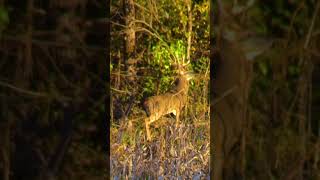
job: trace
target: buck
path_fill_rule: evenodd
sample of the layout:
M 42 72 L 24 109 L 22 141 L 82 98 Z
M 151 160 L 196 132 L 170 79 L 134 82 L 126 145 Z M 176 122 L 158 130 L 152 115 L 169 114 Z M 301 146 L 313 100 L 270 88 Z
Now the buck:
M 155 96 L 152 96 L 146 99 L 143 104 L 144 109 L 147 115 L 147 118 L 145 118 L 145 123 L 147 139 L 149 142 L 151 139 L 150 124 L 156 121 L 165 115 L 172 113 L 176 116 L 176 124 L 178 124 L 180 120 L 181 111 L 187 102 L 187 95 L 189 87 L 189 81 L 193 76 L 189 73 L 184 70 L 185 66 L 190 62 L 182 65 L 182 67 L 178 65 L 179 67 L 179 74 L 176 78 L 173 87 L 167 92 L 163 94 Z
M 214 118 L 212 132 L 213 149 L 214 155 L 211 160 L 213 163 L 213 179 L 217 180 L 230 179 L 237 179 L 245 177 L 244 166 L 245 168 L 245 150 L 246 126 L 248 106 L 248 98 L 250 90 L 253 64 L 253 59 L 271 46 L 272 40 L 260 38 L 252 39 L 246 38 L 246 41 L 241 41 L 238 35 L 239 32 L 231 33 L 227 26 L 234 23 L 231 16 L 228 17 L 222 6 L 221 0 L 218 0 L 218 20 L 219 29 L 217 32 L 217 42 L 216 46 L 219 52 L 213 55 L 213 60 L 216 64 L 220 64 L 217 68 L 216 77 L 213 81 L 213 91 L 216 97 L 213 102 L 212 106 Z

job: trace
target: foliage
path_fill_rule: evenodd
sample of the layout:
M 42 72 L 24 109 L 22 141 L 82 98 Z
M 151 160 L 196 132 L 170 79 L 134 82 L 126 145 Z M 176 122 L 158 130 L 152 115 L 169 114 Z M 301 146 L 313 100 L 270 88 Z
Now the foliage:
M 65 3 L 61 1 L 48 0 L 50 1 L 1 1 L 0 12 L 0 32 L 1 42 L 0 89 L 1 93 L 0 104 L 0 142 L 1 146 L 0 179 L 106 179 L 107 174 L 105 164 L 105 151 L 104 147 L 105 139 L 105 90 L 105 60 L 106 56 L 105 43 L 106 29 L 101 27 L 101 19 L 105 13 L 106 7 L 99 2 L 85 1 L 80 5 L 78 0 L 69 1 Z M 64 14 L 73 14 L 68 17 Z
M 263 57 L 259 57 L 254 65 L 255 75 L 250 98 L 253 127 L 248 127 L 253 129 L 252 134 L 249 136 L 248 149 L 247 171 L 251 178 L 258 177 L 259 168 L 264 167 L 264 177 L 278 179 L 282 179 L 292 172 L 292 161 L 297 163 L 296 167 L 300 166 L 306 168 L 299 168 L 295 170 L 297 174 L 303 173 L 303 179 L 310 179 L 315 174 L 319 172 L 319 168 L 315 169 L 311 168 L 310 160 L 298 162 L 297 159 L 310 158 L 317 158 L 316 154 L 310 155 L 304 154 L 305 149 L 312 148 L 317 145 L 300 130 L 306 128 L 304 131 L 315 135 L 319 138 L 318 134 L 307 128 L 303 125 L 310 123 L 315 125 L 319 115 L 310 108 L 319 106 L 305 99 L 310 97 L 309 91 L 316 93 L 320 90 L 315 88 L 310 89 L 312 81 L 306 75 L 314 65 L 308 62 L 314 62 L 312 56 L 302 48 L 305 44 L 307 36 L 311 26 L 313 13 L 315 12 L 316 1 L 288 1 L 280 0 L 267 3 L 259 1 L 248 11 L 248 15 L 247 24 L 258 33 L 277 39 L 274 43 L 273 48 Z M 320 49 L 314 43 L 310 42 L 307 49 L 317 51 Z M 315 22 L 317 29 L 319 28 L 319 17 Z M 311 118 L 302 123 L 301 117 Z M 267 145 L 261 147 L 258 142 L 262 142 Z M 303 111 L 304 106 L 311 114 Z M 316 42 L 320 38 L 316 38 L 310 41 Z M 311 99 L 318 99 L 315 95 Z
M 122 171 L 123 167 L 129 162 L 125 160 L 130 156 L 137 158 L 131 162 L 137 167 L 135 171 L 129 171 L 141 177 L 145 177 L 142 175 L 158 172 L 162 175 L 166 172 L 173 177 L 179 176 L 188 178 L 193 177 L 193 173 L 201 171 L 208 173 L 208 166 L 209 154 L 202 154 L 209 151 L 208 140 L 209 133 L 208 124 L 208 108 L 209 56 L 209 18 L 208 14 L 209 6 L 209 1 L 192 1 L 192 38 L 190 52 L 190 58 L 191 62 L 187 69 L 197 74 L 196 77 L 191 83 L 189 103 L 185 109 L 182 121 L 186 128 L 175 129 L 170 121 L 165 121 L 166 124 L 158 126 L 156 122 L 153 133 L 158 137 L 157 141 L 151 144 L 147 144 L 144 139 L 145 133 L 145 128 L 143 124 L 144 113 L 142 110 L 141 102 L 147 97 L 167 92 L 173 84 L 173 82 L 178 73 L 178 69 L 177 64 L 187 59 L 188 39 L 189 35 L 188 31 L 189 19 L 187 5 L 185 0 L 169 1 L 171 0 L 156 1 L 150 0 L 146 1 L 142 0 L 136 0 L 135 13 L 136 11 L 136 53 L 144 52 L 142 57 L 138 60 L 137 65 L 138 74 L 136 82 L 132 85 L 126 81 L 125 76 L 116 76 L 120 72 L 124 74 L 123 55 L 118 51 L 123 45 L 123 32 L 126 27 L 118 26 L 122 22 L 120 16 L 113 18 L 114 26 L 112 34 L 114 35 L 111 40 L 111 62 L 112 66 L 111 87 L 121 90 L 128 90 L 127 94 L 114 91 L 113 97 L 115 106 L 113 113 L 115 113 L 119 106 L 122 111 L 126 110 L 128 99 L 131 93 L 135 95 L 136 105 L 131 109 L 130 116 L 127 118 L 133 121 L 135 132 L 125 132 L 127 125 L 125 120 L 119 122 L 114 118 L 112 122 L 119 125 L 119 127 L 115 126 L 110 136 L 116 136 L 121 135 L 121 143 L 113 141 L 110 143 L 114 145 L 112 149 L 114 161 L 112 172 L 116 175 L 127 175 L 127 173 Z M 153 157 L 149 161 L 144 153 L 150 148 L 162 149 L 162 151 L 157 151 L 153 152 Z M 169 169 L 175 165 L 174 154 L 177 154 L 181 157 L 179 169 Z M 190 157 L 192 151 L 196 157 L 203 157 L 192 162 L 192 166 L 188 166 L 186 163 Z M 116 17 L 117 7 L 120 7 L 118 3 L 114 2 L 111 7 Z M 128 153 L 122 155 L 120 154 L 122 146 L 126 146 Z M 187 146 L 183 143 L 189 138 L 193 143 Z M 160 168 L 153 169 L 155 162 L 159 162 Z M 194 117 L 198 121 L 193 121 L 190 117 Z M 193 126 L 198 123 L 203 124 L 196 127 Z M 201 146 L 206 148 L 198 150 Z M 117 106 L 119 100 L 121 105 Z
M 2 6 L 0 6 L 0 35 L 4 29 L 5 29 L 9 22 L 9 17 L 7 8 L 6 8 Z

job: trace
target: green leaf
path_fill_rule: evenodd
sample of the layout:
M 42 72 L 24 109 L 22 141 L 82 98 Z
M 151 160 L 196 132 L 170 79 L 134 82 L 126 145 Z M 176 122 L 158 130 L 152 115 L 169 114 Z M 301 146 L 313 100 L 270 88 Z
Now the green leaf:
M 268 71 L 268 68 L 266 63 L 260 62 L 259 65 L 260 71 L 261 71 L 263 75 L 267 75 Z
M 6 8 L 2 6 L 0 6 L 0 31 L 1 31 L 6 27 L 9 22 L 9 17 L 8 12 Z

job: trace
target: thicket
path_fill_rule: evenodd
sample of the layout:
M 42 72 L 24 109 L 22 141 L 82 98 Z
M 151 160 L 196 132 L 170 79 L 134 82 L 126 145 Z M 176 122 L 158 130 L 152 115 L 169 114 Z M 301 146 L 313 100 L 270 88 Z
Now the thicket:
M 6 180 L 13 179 L 100 179 L 107 178 L 105 137 L 105 100 L 106 96 L 105 87 L 107 82 L 103 79 L 106 73 L 106 56 L 106 4 L 99 1 L 84 1 L 80 0 L 64 1 L 41 1 L 37 0 L 19 1 L 5 1 L 0 1 L 0 153 L 0 179 Z
M 253 83 L 250 90 L 249 115 L 247 121 L 245 142 L 246 150 L 244 154 L 245 158 L 244 174 L 249 179 L 319 179 L 319 114 L 318 110 L 319 104 L 319 88 L 318 84 L 319 74 L 319 22 L 319 1 L 308 0 L 302 1 L 288 1 L 279 0 L 270 2 L 260 1 L 224 1 L 230 12 L 236 12 L 249 5 L 245 15 L 236 17 L 236 22 L 245 26 L 240 33 L 251 32 L 269 38 L 273 43 L 272 47 L 254 61 L 254 70 Z
M 125 30 L 129 27 L 124 24 L 123 4 L 118 1 L 113 1 L 111 7 L 112 26 L 111 47 L 111 96 L 112 100 L 111 151 L 111 173 L 115 176 L 141 177 L 149 175 L 168 177 L 192 177 L 202 172 L 202 176 L 208 175 L 209 165 L 209 106 L 208 101 L 209 93 L 208 89 L 210 73 L 209 62 L 209 1 L 188 1 L 184 0 L 172 1 L 168 0 L 160 1 L 144 1 L 136 0 L 134 4 L 136 14 L 134 19 L 136 38 L 136 46 L 135 51 L 137 55 L 135 67 L 137 73 L 133 84 L 130 80 L 126 71 L 125 63 L 126 59 L 124 54 Z M 188 103 L 183 114 L 182 122 L 184 126 L 178 129 L 173 126 L 174 122 L 174 117 L 162 118 L 163 122 L 156 123 L 152 128 L 152 132 L 157 139 L 147 144 L 145 137 L 144 120 L 146 116 L 141 104 L 147 97 L 167 92 L 173 85 L 174 80 L 178 74 L 177 61 L 181 63 L 184 58 L 186 62 L 189 48 L 190 64 L 187 69 L 195 73 L 195 78 L 190 83 Z M 128 130 L 129 122 L 133 124 L 133 133 Z M 188 11 L 188 4 L 191 4 L 191 11 Z M 192 27 L 191 32 L 189 26 L 191 22 Z M 191 41 L 187 42 L 190 35 Z M 197 158 L 194 162 L 191 158 Z

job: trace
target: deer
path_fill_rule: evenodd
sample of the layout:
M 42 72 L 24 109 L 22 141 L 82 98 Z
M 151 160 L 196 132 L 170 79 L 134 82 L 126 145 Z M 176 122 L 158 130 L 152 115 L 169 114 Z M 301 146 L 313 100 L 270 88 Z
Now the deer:
M 168 92 L 158 95 L 149 97 L 143 102 L 143 106 L 145 113 L 146 111 L 147 118 L 145 118 L 145 124 L 147 139 L 149 141 L 151 141 L 150 123 L 151 124 L 155 122 L 163 116 L 173 113 L 176 118 L 176 125 L 179 123 L 182 110 L 185 106 L 187 102 L 187 98 L 189 86 L 189 82 L 194 76 L 190 73 L 185 71 L 185 67 L 191 62 L 189 60 L 185 65 L 183 62 L 182 66 L 178 65 L 179 74 L 175 79 L 174 84 Z
M 217 50 L 213 55 L 213 61 L 217 66 L 216 77 L 212 80 L 213 94 L 213 100 L 211 104 L 211 108 L 213 113 L 212 137 L 214 157 L 212 157 L 213 169 L 211 176 L 216 180 L 231 179 L 238 179 L 245 176 L 244 169 L 245 140 L 245 136 L 248 107 L 248 98 L 252 79 L 253 69 L 253 64 L 252 60 L 271 46 L 272 42 L 270 38 L 266 39 L 254 39 L 246 38 L 246 41 L 241 41 L 239 32 L 232 32 L 228 28 L 235 23 L 232 18 L 223 8 L 221 0 L 217 0 L 218 9 L 217 18 L 219 28 L 217 31 L 217 39 L 216 44 Z M 256 52 L 248 51 L 249 46 L 257 47 Z M 254 44 L 254 41 L 259 42 L 258 44 Z

